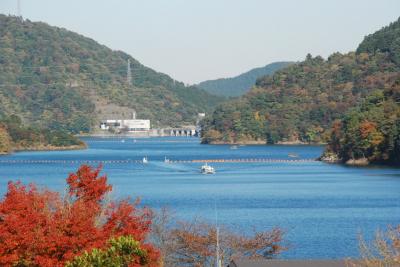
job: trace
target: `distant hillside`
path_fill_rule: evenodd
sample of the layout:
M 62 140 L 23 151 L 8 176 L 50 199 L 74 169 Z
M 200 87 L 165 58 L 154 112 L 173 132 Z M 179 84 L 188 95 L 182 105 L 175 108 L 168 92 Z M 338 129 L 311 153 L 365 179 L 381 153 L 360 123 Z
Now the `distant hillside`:
M 199 83 L 198 86 L 203 89 L 212 94 L 229 97 L 233 97 L 242 95 L 248 91 L 249 91 L 256 81 L 259 78 L 266 75 L 272 75 L 276 71 L 294 63 L 290 62 L 276 62 L 267 65 L 263 67 L 253 69 L 247 72 L 235 77 L 231 78 L 223 78 L 214 80 L 210 80 Z
M 341 143 L 336 151 L 347 158 L 374 155 L 375 159 L 388 160 L 399 150 L 400 141 L 398 115 L 398 102 L 391 97 L 372 97 L 377 91 L 380 96 L 386 94 L 397 94 L 400 74 L 400 65 L 396 60 L 399 54 L 398 47 L 400 22 L 398 21 L 365 38 L 357 51 L 345 54 L 335 53 L 325 59 L 308 55 L 304 61 L 278 71 L 274 75 L 259 78 L 252 90 L 240 98 L 218 106 L 212 115 L 203 121 L 203 143 L 248 143 L 253 142 L 278 143 L 283 142 L 296 143 L 303 142 L 318 143 L 322 142 Z M 343 134 L 346 138 L 332 142 L 332 123 L 344 117 Z M 373 132 L 380 131 L 377 135 L 371 136 L 373 141 L 365 141 L 366 133 L 360 134 L 364 130 Z M 359 107 L 349 115 L 344 115 L 355 107 Z M 376 110 L 373 105 L 379 106 Z
M 162 126 L 176 126 L 195 123 L 197 112 L 209 112 L 221 99 L 195 87 L 187 87 L 183 83 L 175 81 L 167 75 L 155 71 L 143 65 L 126 53 L 112 50 L 90 39 L 76 33 L 40 22 L 33 22 L 16 17 L 0 15 L 0 120 L 12 114 L 19 115 L 24 125 L 50 129 L 65 130 L 72 133 L 89 132 L 96 128 L 99 120 L 108 117 L 129 117 L 135 109 L 138 118 L 150 119 L 153 127 Z M 127 82 L 127 60 L 131 61 L 132 85 Z

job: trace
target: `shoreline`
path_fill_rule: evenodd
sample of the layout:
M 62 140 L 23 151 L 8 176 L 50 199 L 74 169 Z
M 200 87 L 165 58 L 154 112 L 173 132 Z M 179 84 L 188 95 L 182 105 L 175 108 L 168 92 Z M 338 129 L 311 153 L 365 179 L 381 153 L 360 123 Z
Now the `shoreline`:
M 81 134 L 73 135 L 78 138 L 85 137 L 89 137 L 108 138 L 119 138 L 117 137 L 124 138 L 143 138 L 160 137 L 164 137 L 162 136 L 154 136 L 143 134 L 98 134 L 95 133 L 91 134 Z
M 268 144 L 264 141 L 248 141 L 232 142 L 214 141 L 215 142 L 205 143 L 199 142 L 203 145 L 264 145 Z
M 324 152 L 317 160 L 328 164 L 336 164 L 349 167 L 368 167 L 381 166 L 396 167 L 400 167 L 399 163 L 394 162 L 376 161 L 372 161 L 367 158 L 356 158 L 344 160 L 340 158 L 339 158 L 337 154 L 331 152 L 329 153 Z
M 82 143 L 81 145 L 61 146 L 60 147 L 51 145 L 43 145 L 24 147 L 18 146 L 14 147 L 11 151 L 7 152 L 0 152 L 0 156 L 5 156 L 13 154 L 15 152 L 26 152 L 31 151 L 29 152 L 36 151 L 65 151 L 72 150 L 70 151 L 77 150 L 83 150 L 88 148 L 87 144 L 83 142 Z
M 257 141 L 253 140 L 255 141 L 245 141 L 233 142 L 215 141 L 208 143 L 202 143 L 200 144 L 209 145 L 276 145 L 301 146 L 322 146 L 327 144 L 325 143 L 312 143 L 300 142 L 284 141 L 280 141 L 276 143 L 272 144 L 269 144 L 265 141 Z

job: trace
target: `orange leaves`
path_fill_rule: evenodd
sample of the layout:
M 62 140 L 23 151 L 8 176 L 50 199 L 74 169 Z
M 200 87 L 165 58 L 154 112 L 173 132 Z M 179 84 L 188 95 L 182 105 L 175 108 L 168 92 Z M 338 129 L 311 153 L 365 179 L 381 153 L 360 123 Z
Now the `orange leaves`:
M 57 193 L 49 191 L 40 191 L 33 185 L 25 186 L 18 182 L 14 183 L 10 182 L 8 186 L 8 192 L 0 203 L 0 266 L 11 266 L 18 263 L 31 266 L 64 266 L 65 262 L 86 251 L 96 248 L 103 248 L 110 238 L 125 235 L 130 235 L 142 245 L 150 229 L 150 211 L 146 209 L 140 209 L 126 200 L 121 202 L 106 204 L 105 199 L 106 194 L 111 191 L 112 187 L 108 185 L 106 176 L 99 176 L 100 168 L 94 169 L 83 164 L 76 173 L 70 174 L 67 180 L 69 187 L 69 195 L 64 199 Z M 150 244 L 146 245 L 150 258 L 154 264 L 158 264 L 158 253 Z
M 382 133 L 379 131 L 378 131 L 376 123 L 368 121 L 364 121 L 360 126 L 360 134 L 363 139 L 369 139 L 370 144 L 374 146 L 378 146 L 380 144 L 384 141 L 384 137 Z
M 131 204 L 126 200 L 119 202 L 114 208 L 108 210 L 106 214 L 108 219 L 103 227 L 103 231 L 107 233 L 109 232 L 116 236 L 128 235 L 133 236 L 135 240 L 139 241 L 143 241 L 150 230 L 151 219 L 151 212 L 146 208 L 139 211 Z
M 51 246 L 47 247 L 43 245 L 42 240 L 47 240 L 49 232 L 51 228 L 51 213 L 55 203 L 58 199 L 57 194 L 46 191 L 40 194 L 34 185 L 27 187 L 18 182 L 16 183 L 9 183 L 8 187 L 8 191 L 4 200 L 0 204 L 0 241 L 0 264 L 8 265 L 23 260 L 24 262 L 33 263 L 31 256 L 33 251 L 46 249 L 51 253 Z M 42 264 L 41 256 L 34 262 L 43 266 L 52 266 Z
M 368 121 L 364 121 L 360 126 L 360 133 L 362 138 L 367 138 L 372 132 L 376 131 L 376 123 Z
M 112 186 L 107 184 L 107 180 L 106 176 L 98 177 L 101 167 L 94 170 L 89 166 L 85 165 L 82 165 L 75 175 L 75 173 L 71 173 L 67 179 L 67 183 L 69 184 L 69 190 L 70 196 L 74 196 L 79 199 L 79 198 L 86 201 L 93 200 L 100 200 L 108 192 L 112 191 Z

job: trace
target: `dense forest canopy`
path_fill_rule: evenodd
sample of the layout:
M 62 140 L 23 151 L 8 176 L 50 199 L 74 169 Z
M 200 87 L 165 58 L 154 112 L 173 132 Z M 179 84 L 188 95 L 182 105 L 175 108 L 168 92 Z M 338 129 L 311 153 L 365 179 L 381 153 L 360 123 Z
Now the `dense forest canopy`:
M 50 129 L 46 129 L 33 126 L 29 126 L 23 125 L 21 120 L 17 115 L 12 115 L 7 117 L 3 117 L 0 121 L 0 154 L 4 154 L 12 152 L 14 150 L 46 150 L 66 148 L 70 149 L 75 148 L 84 148 L 85 144 L 76 137 L 62 130 Z
M 271 75 L 278 70 L 288 66 L 294 63 L 290 62 L 276 62 L 267 65 L 263 67 L 253 69 L 247 72 L 235 77 L 229 78 L 223 78 L 214 80 L 210 80 L 199 83 L 198 86 L 203 89 L 212 94 L 229 97 L 235 97 L 240 96 L 244 94 L 251 89 L 254 84 L 258 78 L 267 75 Z
M 377 90 L 372 93 L 362 100 L 360 104 L 354 108 L 350 109 L 341 120 L 338 120 L 333 123 L 331 137 L 326 154 L 335 153 L 338 157 L 344 161 L 363 158 L 376 162 L 400 163 L 400 77 L 391 85 L 382 90 Z
M 91 131 L 98 121 L 108 116 L 130 116 L 130 114 L 120 114 L 121 108 L 136 111 L 138 117 L 152 120 L 152 126 L 174 126 L 195 123 L 197 112 L 207 112 L 221 99 L 195 87 L 184 84 L 144 66 L 127 54 L 119 51 L 114 51 L 88 38 L 61 28 L 53 27 L 41 22 L 33 22 L 17 17 L 0 15 L 0 102 L 0 119 L 15 113 L 19 116 L 24 124 L 37 126 L 43 128 L 62 130 L 74 133 Z M 132 78 L 130 86 L 127 80 L 127 63 L 130 59 Z
M 374 54 L 380 52 L 388 53 L 391 60 L 398 65 L 400 65 L 400 19 L 394 22 L 378 31 L 370 35 L 366 36 L 362 43 L 361 43 L 357 49 L 357 54 L 364 53 L 369 53 Z
M 243 142 L 255 140 L 264 141 L 268 143 L 275 143 L 284 141 L 317 143 L 331 141 L 331 127 L 333 122 L 341 119 L 351 109 L 359 105 L 366 105 L 371 94 L 386 92 L 393 87 L 400 75 L 400 65 L 398 61 L 400 38 L 400 19 L 394 23 L 373 34 L 366 37 L 357 50 L 346 54 L 334 53 L 325 60 L 321 56 L 313 57 L 309 54 L 304 61 L 278 71 L 273 76 L 266 76 L 258 79 L 254 88 L 241 98 L 218 106 L 212 115 L 203 122 L 203 143 L 210 143 L 224 142 L 228 143 Z M 399 102 L 387 96 L 380 105 L 398 107 Z M 389 109 L 387 116 L 396 116 L 396 108 Z

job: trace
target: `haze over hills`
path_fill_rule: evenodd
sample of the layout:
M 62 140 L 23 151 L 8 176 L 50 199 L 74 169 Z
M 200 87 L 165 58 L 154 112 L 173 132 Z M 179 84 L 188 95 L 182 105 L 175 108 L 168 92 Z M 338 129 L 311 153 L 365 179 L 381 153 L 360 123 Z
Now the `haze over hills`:
M 40 128 L 63 130 L 73 133 L 93 131 L 100 119 L 115 117 L 130 117 L 135 110 L 138 118 L 150 119 L 153 127 L 194 124 L 198 112 L 209 112 L 222 98 L 215 97 L 204 91 L 193 86 L 186 86 L 165 74 L 157 72 L 145 66 L 126 53 L 112 50 L 91 39 L 70 31 L 40 22 L 33 22 L 12 16 L 0 15 L 0 102 L 0 120 L 12 114 L 18 115 L 22 120 L 23 124 L 36 126 Z M 127 79 L 127 63 L 130 59 L 132 77 L 130 85 Z
M 255 86 L 244 96 L 218 106 L 212 115 L 203 122 L 203 143 L 249 143 L 253 142 L 270 143 L 330 142 L 333 146 L 332 150 L 345 160 L 354 157 L 367 157 L 374 161 L 391 161 L 399 158 L 396 154 L 400 148 L 400 112 L 398 97 L 400 73 L 399 57 L 400 53 L 400 18 L 399 20 L 373 34 L 366 37 L 355 52 L 344 54 L 334 53 L 325 60 L 321 56 L 314 57 L 307 55 L 306 60 L 278 71 L 273 75 L 258 79 Z M 336 135 L 332 134 L 332 122 L 344 118 L 343 124 L 335 124 Z
M 236 97 L 244 94 L 249 91 L 256 81 L 258 77 L 259 78 L 266 75 L 272 75 L 276 71 L 285 67 L 286 67 L 294 62 L 276 62 L 267 65 L 263 67 L 255 68 L 249 71 L 235 77 L 229 78 L 224 78 L 213 80 L 204 81 L 198 84 L 198 88 L 199 87 L 203 89 L 212 94 L 229 97 Z

